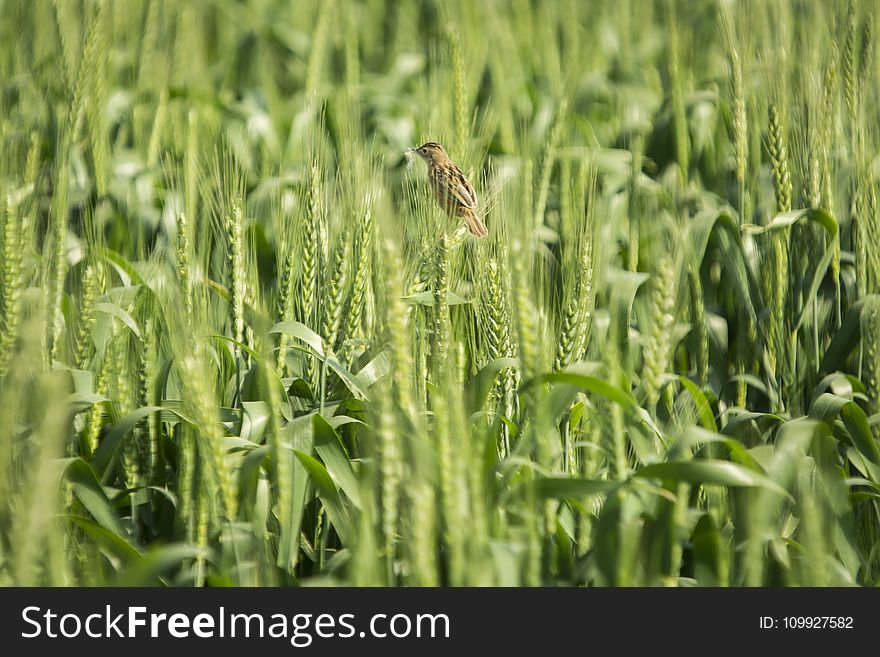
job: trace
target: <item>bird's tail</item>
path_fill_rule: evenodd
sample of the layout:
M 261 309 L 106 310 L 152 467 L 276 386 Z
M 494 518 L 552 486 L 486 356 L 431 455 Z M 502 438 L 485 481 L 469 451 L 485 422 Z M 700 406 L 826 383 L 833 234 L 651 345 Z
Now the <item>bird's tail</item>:
M 471 234 L 477 237 L 484 237 L 489 233 L 486 227 L 472 210 L 465 208 L 462 214 L 468 229 Z

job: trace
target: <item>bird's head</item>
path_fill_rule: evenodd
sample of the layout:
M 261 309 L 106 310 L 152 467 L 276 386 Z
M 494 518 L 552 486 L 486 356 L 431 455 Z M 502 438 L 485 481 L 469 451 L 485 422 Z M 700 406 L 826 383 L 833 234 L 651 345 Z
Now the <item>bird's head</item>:
M 431 163 L 440 160 L 448 158 L 447 154 L 441 145 L 435 142 L 426 142 L 420 147 L 410 150 L 409 152 L 417 155 L 430 164 Z

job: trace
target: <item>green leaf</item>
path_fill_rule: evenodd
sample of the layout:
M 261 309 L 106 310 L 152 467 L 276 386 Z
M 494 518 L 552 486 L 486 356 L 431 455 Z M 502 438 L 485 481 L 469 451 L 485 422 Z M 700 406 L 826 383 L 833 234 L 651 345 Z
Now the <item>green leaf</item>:
M 124 310 L 115 304 L 107 302 L 93 304 L 96 311 L 112 315 L 120 319 L 136 336 L 141 337 L 140 330 L 133 318 Z
M 598 377 L 579 373 L 570 369 L 565 371 L 549 373 L 538 376 L 523 384 L 522 389 L 541 383 L 559 383 L 571 385 L 577 388 L 600 395 L 625 407 L 636 406 L 636 401 L 632 394 Z
M 360 400 L 368 401 L 372 398 L 369 389 L 370 383 L 353 373 L 333 357 L 324 357 L 308 352 L 324 365 L 337 374 L 345 387 L 351 392 L 354 397 Z M 307 382 L 297 378 L 291 390 L 292 395 L 315 401 L 315 396 Z M 303 347 L 289 346 L 293 350 L 307 351 Z
M 529 489 L 540 499 L 572 499 L 577 500 L 594 495 L 608 492 L 621 487 L 621 482 L 615 481 L 584 479 L 561 476 L 545 477 L 537 479 L 529 485 Z
M 308 473 L 300 461 L 294 457 L 289 464 L 290 471 L 282 470 L 282 463 L 276 463 L 276 476 L 289 478 L 293 488 L 288 508 L 279 507 L 277 512 L 281 531 L 276 565 L 292 573 L 298 560 L 300 545 L 300 532 L 307 491 Z M 309 416 L 295 418 L 283 428 L 281 438 L 286 448 L 307 452 L 312 449 L 312 424 Z
M 810 415 L 815 418 L 823 420 L 833 428 L 833 421 L 839 417 L 842 421 L 853 444 L 863 456 L 873 463 L 880 466 L 880 450 L 874 438 L 866 415 L 856 402 L 828 393 L 823 393 L 814 402 L 810 410 Z
M 726 435 L 692 426 L 686 429 L 681 439 L 670 452 L 671 455 L 680 456 L 687 449 L 692 449 L 698 446 L 715 443 L 724 445 L 730 451 L 731 459 L 735 462 L 759 473 L 763 473 L 762 468 L 741 442 Z
M 325 418 L 332 428 L 333 427 L 336 431 L 341 427 L 350 424 L 354 424 L 362 426 L 369 426 L 361 420 L 345 415 L 335 415 L 329 418 Z
M 831 240 L 822 257 L 816 265 L 812 280 L 805 296 L 806 299 L 815 299 L 837 247 L 836 236 Z M 796 333 L 804 324 L 808 316 L 812 313 L 813 303 L 805 303 L 802 311 L 795 325 L 791 330 Z
M 65 517 L 78 527 L 91 540 L 113 561 L 127 565 L 139 562 L 143 558 L 137 550 L 118 534 L 104 528 L 87 518 L 74 515 L 69 515 Z
M 164 410 L 159 406 L 146 406 L 136 410 L 122 418 L 115 424 L 101 441 L 98 448 L 88 461 L 97 474 L 102 477 L 102 481 L 106 480 L 110 472 L 110 466 L 117 457 L 122 446 L 129 432 L 142 420 L 149 415 Z
M 187 415 L 185 411 L 185 401 L 177 399 L 162 399 L 162 410 L 160 414 L 160 421 L 164 423 L 176 423 L 182 420 L 191 425 L 195 425 L 195 420 Z
M 349 456 L 340 437 L 333 427 L 321 415 L 316 413 L 313 417 L 314 448 L 335 483 L 344 491 L 355 507 L 360 508 L 361 504 L 358 480 L 352 468 Z
M 353 374 L 345 367 L 334 358 L 328 356 L 325 360 L 328 367 L 334 371 L 340 378 L 344 384 L 355 397 L 367 401 L 371 400 L 371 395 L 366 383 L 357 376 Z
M 107 397 L 93 393 L 80 392 L 78 393 L 73 393 L 68 396 L 66 401 L 73 413 L 79 413 L 91 407 L 96 404 L 109 401 Z
M 744 425 L 761 420 L 768 420 L 774 423 L 780 424 L 786 422 L 784 417 L 771 413 L 753 412 L 746 411 L 738 413 L 727 422 L 721 432 L 728 435 L 734 434 L 737 429 Z
M 105 247 L 94 245 L 91 248 L 97 248 L 97 252 L 116 270 L 122 280 L 123 284 L 127 287 L 133 284 L 138 285 L 144 285 L 144 282 L 140 275 L 137 271 L 127 259 L 117 252 Z
M 628 354 L 629 344 L 629 329 L 633 303 L 640 287 L 651 277 L 645 273 L 631 272 L 619 269 L 611 269 L 607 276 L 610 293 L 609 305 L 611 338 L 617 342 L 620 354 Z
M 465 394 L 470 403 L 469 406 L 472 413 L 482 408 L 490 391 L 494 385 L 499 374 L 504 370 L 508 368 L 516 367 L 518 363 L 517 359 L 511 358 L 498 358 L 491 361 L 482 368 L 465 386 Z
M 268 403 L 261 401 L 244 401 L 242 404 L 243 411 L 242 422 L 241 437 L 253 443 L 259 443 L 262 439 L 263 434 L 271 416 L 271 410 Z
M 159 546 L 148 551 L 131 567 L 121 573 L 116 585 L 126 587 L 144 587 L 162 585 L 160 578 L 172 571 L 178 570 L 184 562 L 201 556 L 207 558 L 211 557 L 211 551 L 198 546 L 181 544 L 173 544 Z
M 238 471 L 238 487 L 240 496 L 243 501 L 248 500 L 253 500 L 260 482 L 260 475 L 261 469 L 267 463 L 272 447 L 271 445 L 263 445 L 247 452 L 245 456 L 241 460 Z
M 261 360 L 260 354 L 243 343 L 236 340 L 228 336 L 217 334 L 212 334 L 210 337 L 229 343 L 237 347 L 247 354 L 252 358 L 256 360 Z
M 679 382 L 691 396 L 696 406 L 701 425 L 706 429 L 710 431 L 717 432 L 718 428 L 715 420 L 711 404 L 701 389 L 691 380 L 685 376 L 678 376 Z
M 316 354 L 323 357 L 325 355 L 323 339 L 310 328 L 301 322 L 293 321 L 284 321 L 277 324 L 270 329 L 268 333 L 282 333 L 298 339 L 304 342 L 312 348 Z
M 362 368 L 356 373 L 356 378 L 368 387 L 373 385 L 377 381 L 389 373 L 391 368 L 391 359 L 389 350 L 385 349 L 378 354 Z
M 708 210 L 697 213 L 688 232 L 694 248 L 689 251 L 692 260 L 690 266 L 692 271 L 698 271 L 705 259 L 710 238 L 714 234 L 719 236 L 720 244 L 726 257 L 721 262 L 727 272 L 724 278 L 736 292 L 747 314 L 754 320 L 758 313 L 754 304 L 760 300 L 760 288 L 748 263 L 738 221 L 728 208 L 719 211 Z
M 696 524 L 691 539 L 694 557 L 694 577 L 701 586 L 718 586 L 727 583 L 721 581 L 722 575 L 721 565 L 723 546 L 721 538 L 710 513 L 704 513 Z
M 75 458 L 66 466 L 64 473 L 64 478 L 70 486 L 73 493 L 100 526 L 109 531 L 121 537 L 124 533 L 114 508 L 104 491 L 91 467 L 82 458 Z
M 824 354 L 820 368 L 821 374 L 846 369 L 846 360 L 858 344 L 861 337 L 861 312 L 867 300 L 874 299 L 879 295 L 866 295 L 853 304 L 848 310 L 840 327 L 834 335 L 829 346 Z
M 789 227 L 800 221 L 810 221 L 819 224 L 828 234 L 832 239 L 836 239 L 838 232 L 838 223 L 835 218 L 822 208 L 808 208 L 792 210 L 778 215 L 764 226 L 759 226 L 752 224 L 746 224 L 742 226 L 743 231 L 755 234 L 760 234 Z
M 434 296 L 431 290 L 408 296 L 402 297 L 405 302 L 415 305 L 421 305 L 429 307 L 433 307 L 434 303 Z M 450 291 L 447 294 L 447 305 L 451 306 L 456 305 L 469 304 L 471 302 Z
M 141 491 L 153 491 L 158 495 L 165 498 L 173 508 L 177 509 L 179 505 L 179 501 L 176 495 L 171 490 L 157 486 L 145 485 L 147 486 L 138 486 L 124 489 L 114 492 L 111 499 L 115 506 L 119 508 L 120 503 L 128 504 L 131 496 L 136 494 Z
M 293 397 L 304 400 L 310 404 L 316 403 L 316 399 L 309 383 L 302 378 L 298 377 L 292 380 L 286 391 L 286 393 Z
M 788 497 L 787 491 L 765 476 L 743 466 L 725 461 L 709 460 L 688 460 L 660 463 L 646 466 L 637 471 L 633 476 L 645 478 L 655 478 L 667 481 L 685 482 L 693 484 L 719 484 L 731 487 L 761 488 L 773 491 Z
M 840 416 L 856 448 L 868 459 L 876 465 L 880 465 L 880 450 L 869 426 L 866 414 L 855 402 L 850 402 L 841 409 Z
M 349 514 L 340 497 L 337 489 L 327 469 L 316 459 L 301 451 L 294 450 L 294 453 L 307 472 L 326 511 L 329 519 L 343 543 L 347 543 L 352 533 L 352 525 Z

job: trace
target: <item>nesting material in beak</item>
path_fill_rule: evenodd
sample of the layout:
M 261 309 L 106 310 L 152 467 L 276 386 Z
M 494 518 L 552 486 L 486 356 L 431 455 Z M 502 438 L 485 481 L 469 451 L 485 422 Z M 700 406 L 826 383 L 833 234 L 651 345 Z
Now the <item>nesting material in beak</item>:
M 406 162 L 407 169 L 411 169 L 413 165 L 414 159 L 417 154 L 417 149 L 411 148 L 404 151 L 404 155 Z

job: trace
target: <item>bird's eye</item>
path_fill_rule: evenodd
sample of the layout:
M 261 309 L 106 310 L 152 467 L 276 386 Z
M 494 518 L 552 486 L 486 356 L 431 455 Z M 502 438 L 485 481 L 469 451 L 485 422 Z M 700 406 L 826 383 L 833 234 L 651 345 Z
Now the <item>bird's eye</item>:
M 420 148 L 419 151 L 421 153 L 425 153 L 428 151 L 424 148 Z

